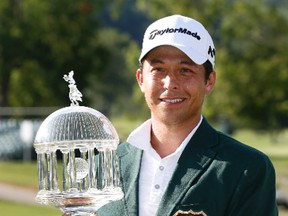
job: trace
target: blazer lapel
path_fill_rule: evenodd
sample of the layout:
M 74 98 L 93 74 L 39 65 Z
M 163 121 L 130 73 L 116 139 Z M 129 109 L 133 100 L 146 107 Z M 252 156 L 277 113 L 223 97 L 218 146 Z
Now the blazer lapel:
M 143 151 L 129 144 L 125 144 L 125 149 L 123 148 L 118 155 L 120 163 L 121 179 L 123 187 L 125 206 L 126 212 L 128 212 L 128 215 L 138 215 L 138 205 L 135 204 L 138 203 L 138 193 L 139 195 L 138 186 L 139 175 L 140 169 L 141 159 Z
M 203 119 L 202 123 L 184 150 L 179 160 L 171 180 L 164 194 L 158 210 L 157 215 L 172 215 L 173 210 L 183 197 L 187 191 L 192 185 L 196 183 L 198 178 L 202 175 L 203 171 L 209 166 L 216 154 L 216 152 L 211 148 L 217 144 L 217 134 L 215 130 L 209 125 L 205 119 Z

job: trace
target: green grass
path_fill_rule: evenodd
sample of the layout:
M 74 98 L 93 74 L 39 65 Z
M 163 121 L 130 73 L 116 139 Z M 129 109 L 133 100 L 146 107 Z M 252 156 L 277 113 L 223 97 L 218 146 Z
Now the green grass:
M 111 120 L 112 123 L 116 129 L 118 133 L 119 137 L 121 141 L 125 141 L 133 129 L 140 125 L 143 121 L 141 120 L 127 120 L 127 119 L 123 117 L 121 118 L 115 118 Z
M 270 133 L 264 132 L 257 132 L 249 130 L 240 130 L 233 134 L 233 137 L 244 143 L 252 146 L 260 150 L 268 155 L 272 157 L 287 157 L 288 155 L 288 130 L 286 130 L 278 134 L 278 136 L 272 138 Z
M 60 210 L 44 206 L 32 205 L 22 204 L 13 202 L 3 201 L 5 200 L 0 200 L 0 203 L 1 215 L 6 216 L 50 216 L 54 216 L 58 215 L 61 216 L 62 214 Z
M 36 162 L 26 163 L 21 162 L 23 161 L 13 162 L 15 161 L 11 162 L 0 162 L 0 174 L 1 172 L 0 178 L 0 182 L 12 184 L 29 188 L 37 190 L 38 186 L 37 185 L 38 178 L 37 177 L 37 167 Z

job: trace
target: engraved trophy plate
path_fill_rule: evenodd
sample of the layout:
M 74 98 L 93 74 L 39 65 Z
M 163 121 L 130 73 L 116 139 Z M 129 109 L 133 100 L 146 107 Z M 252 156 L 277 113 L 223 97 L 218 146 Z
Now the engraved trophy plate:
M 119 137 L 113 125 L 103 114 L 96 110 L 85 106 L 79 106 L 78 101 L 82 101 L 82 94 L 77 88 L 73 77 L 74 73 L 72 70 L 68 75 L 64 75 L 63 79 L 69 83 L 69 97 L 72 105 L 58 110 L 49 115 L 42 123 L 35 137 L 34 145 L 37 155 L 38 181 L 39 191 L 36 197 L 36 201 L 42 204 L 49 205 L 59 208 L 65 213 L 72 215 L 91 215 L 104 205 L 110 202 L 123 198 L 123 193 L 120 187 L 120 182 L 118 162 L 116 152 L 119 142 Z

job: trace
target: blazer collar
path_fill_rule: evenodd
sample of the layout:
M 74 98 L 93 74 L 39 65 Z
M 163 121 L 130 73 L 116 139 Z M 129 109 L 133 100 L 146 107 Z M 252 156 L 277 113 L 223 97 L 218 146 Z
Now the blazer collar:
M 141 160 L 143 152 L 141 149 L 136 148 L 136 147 L 126 143 L 127 144 L 121 144 L 118 148 L 118 154 L 120 166 L 120 171 L 122 187 L 124 194 L 124 199 L 126 212 L 129 213 L 126 215 L 139 215 L 138 212 L 138 205 L 135 205 L 135 203 L 138 203 L 139 189 L 138 185 L 139 179 Z
M 203 170 L 206 169 L 215 157 L 216 155 L 216 151 L 214 148 L 218 142 L 218 138 L 217 133 L 208 123 L 205 118 L 204 118 L 200 126 L 184 150 L 179 160 L 173 175 L 167 188 L 162 198 L 158 211 L 157 215 L 171 215 L 174 208 L 177 203 L 182 199 L 186 192 L 195 182 L 197 178 L 201 175 Z

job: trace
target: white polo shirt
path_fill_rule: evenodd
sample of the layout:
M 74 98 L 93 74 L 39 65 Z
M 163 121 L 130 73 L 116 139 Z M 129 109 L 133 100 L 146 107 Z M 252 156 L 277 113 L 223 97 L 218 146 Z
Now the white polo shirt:
M 178 161 L 184 149 L 202 121 L 203 118 L 202 115 L 200 120 L 196 127 L 193 129 L 176 150 L 175 152 L 163 158 L 161 158 L 158 154 L 152 147 L 150 142 L 151 128 L 151 120 L 148 120 L 141 125 L 132 132 L 129 136 L 127 140 L 128 142 L 138 148 L 144 150 L 141 165 L 139 184 L 139 216 L 155 216 L 157 212 L 160 202 L 165 191 L 171 178 Z

